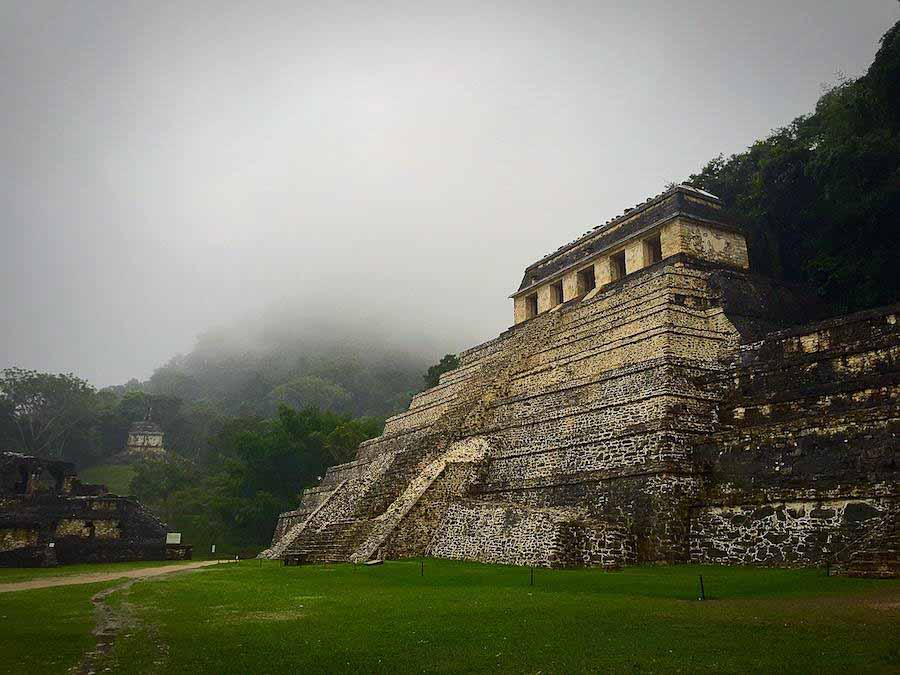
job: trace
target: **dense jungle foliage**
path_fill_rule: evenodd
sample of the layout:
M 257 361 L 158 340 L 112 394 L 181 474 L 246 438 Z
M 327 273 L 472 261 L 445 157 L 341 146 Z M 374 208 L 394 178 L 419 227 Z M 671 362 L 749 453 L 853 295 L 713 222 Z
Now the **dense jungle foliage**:
M 754 143 L 747 151 L 727 158 L 718 156 L 686 182 L 718 195 L 742 222 L 747 233 L 753 271 L 813 286 L 834 314 L 895 302 L 900 298 L 900 94 L 900 22 L 883 36 L 879 50 L 865 76 L 839 83 L 821 97 L 812 113 L 798 118 L 789 125 Z

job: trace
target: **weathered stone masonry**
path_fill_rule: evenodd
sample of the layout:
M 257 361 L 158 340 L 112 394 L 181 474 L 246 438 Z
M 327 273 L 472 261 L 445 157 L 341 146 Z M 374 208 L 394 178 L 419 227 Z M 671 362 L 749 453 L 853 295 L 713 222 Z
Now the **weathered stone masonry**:
M 439 385 L 416 396 L 407 411 L 388 419 L 383 436 L 360 445 L 355 461 L 330 468 L 321 484 L 304 492 L 298 509 L 281 515 L 267 556 L 300 555 L 313 562 L 422 555 L 533 565 L 615 565 L 644 561 L 809 564 L 838 559 L 888 569 L 896 546 L 898 367 L 897 307 L 817 323 L 816 303 L 801 289 L 749 274 L 745 241 L 714 196 L 681 185 L 633 209 L 528 267 L 514 298 L 516 324 L 495 339 L 461 354 L 459 368 L 442 376 Z
M 8 452 L 0 453 L 0 566 L 44 566 L 62 563 L 166 559 L 168 551 L 166 544 L 166 526 L 133 498 L 109 494 L 103 485 L 87 485 L 80 482 L 71 463 Z M 178 551 L 183 554 L 185 546 Z

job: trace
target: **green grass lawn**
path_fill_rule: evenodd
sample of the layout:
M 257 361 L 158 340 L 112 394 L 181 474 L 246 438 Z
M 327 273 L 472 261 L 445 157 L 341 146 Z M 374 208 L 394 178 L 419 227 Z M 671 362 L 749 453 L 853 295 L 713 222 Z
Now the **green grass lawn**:
M 376 567 L 328 566 L 284 567 L 276 563 L 251 561 L 142 582 L 112 596 L 112 604 L 127 606 L 141 624 L 122 633 L 105 667 L 125 673 L 409 672 L 413 671 L 468 672 L 788 672 L 792 673 L 895 672 L 900 664 L 900 582 L 829 578 L 820 570 L 775 570 L 689 566 L 637 567 L 609 574 L 599 570 L 535 571 L 535 585 L 530 587 L 528 569 L 428 560 L 422 577 L 418 561 L 392 562 Z M 44 619 L 32 620 L 25 609 L 66 589 L 0 595 L 0 614 L 14 613 L 18 618 L 4 634 L 3 656 L 32 647 Z M 698 601 L 698 574 L 703 574 L 708 600 Z M 42 672 L 64 672 L 48 662 Z M 38 651 L 48 658 L 55 655 L 43 645 Z M 54 616 L 46 630 L 55 630 Z
M 90 597 L 102 589 L 119 582 L 102 583 L 42 589 L 0 594 L 0 672 L 21 674 L 64 673 L 79 662 L 83 654 L 95 645 L 91 632 L 94 622 Z
M 130 483 L 136 472 L 135 467 L 130 465 L 112 464 L 103 464 L 87 468 L 79 472 L 79 477 L 84 483 L 99 484 L 105 485 L 109 491 L 115 494 L 127 496 L 131 494 Z

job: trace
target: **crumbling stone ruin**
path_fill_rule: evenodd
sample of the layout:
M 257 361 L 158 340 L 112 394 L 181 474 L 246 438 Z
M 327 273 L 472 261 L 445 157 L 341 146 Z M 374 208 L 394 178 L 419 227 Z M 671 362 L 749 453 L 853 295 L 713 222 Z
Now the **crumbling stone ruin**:
M 135 499 L 109 494 L 103 485 L 81 484 L 71 463 L 45 459 L 4 451 L 0 456 L 0 566 L 44 566 L 80 562 L 105 562 L 139 560 L 161 560 L 167 557 L 166 526 Z M 176 557 L 191 557 L 180 551 Z
M 388 419 L 382 437 L 362 443 L 353 461 L 330 468 L 321 484 L 304 492 L 297 510 L 281 514 L 266 558 L 292 556 L 309 561 L 360 561 L 421 555 L 538 566 L 619 565 L 644 562 L 843 566 L 849 574 L 897 575 L 897 452 L 900 338 L 897 306 L 823 320 L 814 298 L 803 289 L 751 274 L 744 236 L 714 195 L 679 185 L 594 229 L 528 267 L 513 299 L 515 325 L 494 339 L 460 354 L 460 368 L 443 375 L 438 386 L 416 395 L 407 411 Z

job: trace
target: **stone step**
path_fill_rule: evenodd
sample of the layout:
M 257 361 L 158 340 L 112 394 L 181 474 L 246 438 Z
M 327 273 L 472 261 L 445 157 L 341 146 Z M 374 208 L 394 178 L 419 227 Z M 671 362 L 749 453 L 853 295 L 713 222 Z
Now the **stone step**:
M 302 556 L 305 561 L 311 563 L 325 563 L 346 562 L 355 548 L 357 541 L 366 531 L 365 525 L 368 521 L 351 518 L 340 518 L 306 530 L 300 538 L 290 547 L 289 554 Z
M 777 402 L 753 401 L 736 402 L 720 408 L 719 418 L 722 424 L 743 427 L 772 424 L 789 424 L 796 420 L 824 419 L 853 414 L 863 414 L 867 411 L 874 411 L 881 416 L 896 416 L 900 411 L 900 403 L 891 389 L 886 388 L 875 391 L 851 391 L 836 395 L 829 395 Z
M 765 368 L 769 363 L 778 362 L 789 364 L 806 360 L 821 360 L 839 355 L 851 355 L 855 353 L 867 351 L 873 347 L 886 348 L 896 344 L 899 333 L 896 324 L 864 322 L 861 330 L 860 325 L 846 324 L 840 331 L 843 335 L 828 335 L 829 331 L 817 331 L 813 327 L 790 336 L 769 336 L 761 342 L 742 348 L 740 355 L 740 364 L 746 368 L 761 367 Z
M 854 394 L 861 391 L 888 389 L 895 388 L 900 382 L 900 371 L 880 372 L 873 369 L 864 373 L 852 374 L 837 372 L 832 379 L 821 381 L 799 372 L 787 374 L 785 381 L 773 384 L 753 382 L 736 388 L 722 403 L 728 406 L 742 406 L 768 404 L 805 400 L 811 397 L 838 396 L 845 394 Z
M 767 437 L 767 444 L 772 447 L 791 447 L 804 430 L 821 426 L 845 429 L 842 439 L 872 433 L 868 426 L 884 427 L 887 431 L 892 411 L 876 408 L 842 411 L 832 414 L 812 413 L 800 415 L 784 420 L 749 420 L 744 423 L 727 425 L 719 432 L 708 435 L 711 440 L 721 445 L 730 447 L 753 446 L 759 445 L 755 437 Z
M 843 574 L 848 577 L 869 578 L 900 578 L 900 561 L 855 561 L 848 564 Z

